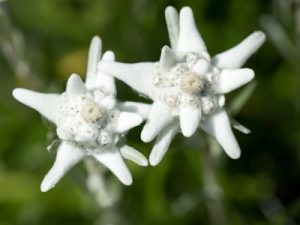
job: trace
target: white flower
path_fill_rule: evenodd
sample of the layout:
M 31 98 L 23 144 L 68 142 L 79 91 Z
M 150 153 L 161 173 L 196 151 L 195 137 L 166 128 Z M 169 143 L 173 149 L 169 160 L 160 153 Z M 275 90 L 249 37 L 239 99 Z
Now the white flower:
M 124 162 L 122 156 L 135 162 L 140 165 L 145 166 L 148 164 L 147 160 L 141 153 L 127 145 L 123 145 L 121 139 L 125 132 L 143 122 L 142 117 L 138 114 L 122 110 L 123 105 L 130 105 L 131 103 L 117 103 L 115 86 L 113 78 L 98 71 L 97 64 L 101 59 L 101 39 L 95 36 L 90 47 L 86 82 L 84 84 L 78 75 L 71 75 L 67 83 L 66 91 L 61 94 L 50 94 L 40 93 L 24 89 L 15 89 L 12 94 L 17 100 L 37 111 L 57 126 L 57 135 L 61 139 L 61 143 L 57 151 L 56 159 L 54 165 L 45 177 L 41 185 L 41 190 L 44 192 L 54 187 L 59 180 L 76 164 L 87 156 L 91 156 L 101 163 L 113 172 L 123 184 L 128 185 L 132 184 L 132 177 L 130 172 Z M 102 57 L 102 61 L 114 61 L 114 54 L 108 50 Z M 137 105 L 146 107 L 148 105 L 140 104 L 135 104 Z
M 225 99 L 224 94 L 230 92 L 251 81 L 254 77 L 254 72 L 250 69 L 239 69 L 247 60 L 263 43 L 265 39 L 264 33 L 259 31 L 253 33 L 238 45 L 211 58 L 199 32 L 196 27 L 192 10 L 188 7 L 181 8 L 179 17 L 174 7 L 167 7 L 166 16 L 172 49 L 166 46 L 162 50 L 159 62 L 153 63 L 149 62 L 143 63 L 129 64 L 114 62 L 103 62 L 99 63 L 100 70 L 121 80 L 143 95 L 153 100 L 153 104 L 151 108 L 147 122 L 141 134 L 141 139 L 145 142 L 150 142 L 158 135 L 156 142 L 150 156 L 150 164 L 155 166 L 159 163 L 166 152 L 174 135 L 181 130 L 182 134 L 187 137 L 192 136 L 199 126 L 205 131 L 216 138 L 225 151 L 230 157 L 235 159 L 240 157 L 240 149 L 232 131 L 228 115 L 224 109 Z

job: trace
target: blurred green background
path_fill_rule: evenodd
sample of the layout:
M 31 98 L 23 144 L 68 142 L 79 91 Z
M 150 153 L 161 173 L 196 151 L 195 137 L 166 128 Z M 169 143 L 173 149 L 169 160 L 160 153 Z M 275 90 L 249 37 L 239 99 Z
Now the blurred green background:
M 225 216 L 222 224 L 235 225 L 244 224 L 259 225 L 300 224 L 300 46 L 300 8 L 298 0 L 178 0 L 172 1 L 158 0 L 8 0 L 0 3 L 0 127 L 0 225 L 71 224 L 178 225 L 211 224 L 213 210 L 209 207 L 217 201 L 206 190 L 209 186 L 203 178 L 205 165 L 204 152 L 199 143 L 200 137 L 196 135 L 189 141 L 178 135 L 166 157 L 158 167 L 142 168 L 128 162 L 135 181 L 131 187 L 122 187 L 122 197 L 113 207 L 100 207 L 85 185 L 86 171 L 83 165 L 75 167 L 54 189 L 47 193 L 41 193 L 39 189 L 40 183 L 53 162 L 55 154 L 47 152 L 46 147 L 53 140 L 55 129 L 37 113 L 15 101 L 10 94 L 13 89 L 20 86 L 43 92 L 62 92 L 67 78 L 72 73 L 78 73 L 84 77 L 89 43 L 94 34 L 102 37 L 104 50 L 114 50 L 119 61 L 130 62 L 158 60 L 162 46 L 169 43 L 164 17 L 165 6 L 172 5 L 178 9 L 188 4 L 194 11 L 196 22 L 212 56 L 238 43 L 255 30 L 262 29 L 268 32 L 268 41 L 247 63 L 246 67 L 255 69 L 257 85 L 252 96 L 235 118 L 253 132 L 248 135 L 235 132 L 242 149 L 242 157 L 238 160 L 231 160 L 223 153 L 211 168 L 219 187 L 216 194 L 221 202 Z M 139 138 L 140 126 L 129 133 L 127 141 L 148 156 L 152 147 L 142 143 Z M 121 82 L 117 82 L 119 100 L 145 101 Z M 227 104 L 243 90 L 239 90 L 229 95 Z

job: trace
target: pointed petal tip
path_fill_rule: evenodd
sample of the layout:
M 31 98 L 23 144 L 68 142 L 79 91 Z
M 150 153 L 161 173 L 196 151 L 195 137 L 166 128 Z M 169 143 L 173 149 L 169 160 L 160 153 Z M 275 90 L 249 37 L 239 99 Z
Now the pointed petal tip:
M 254 37 L 262 42 L 264 42 L 266 39 L 266 34 L 262 31 L 258 30 L 254 32 L 253 35 L 256 35 Z
M 266 36 L 264 32 L 260 31 L 255 31 L 248 36 L 241 42 L 237 45 L 228 50 L 218 54 L 212 59 L 213 63 L 214 64 L 220 68 L 224 68 L 233 69 L 241 68 L 246 62 L 262 45 L 265 41 L 266 40 Z
M 133 182 L 133 181 L 132 177 L 129 178 L 125 180 L 120 181 L 125 185 L 127 186 L 131 186 Z
M 239 146 L 237 142 L 235 145 L 237 146 L 225 146 L 223 142 L 223 145 L 221 142 L 221 145 L 226 154 L 230 157 L 230 158 L 235 160 L 240 158 L 241 154 L 241 151 Z
M 154 167 L 158 165 L 160 161 L 161 160 L 154 159 L 156 158 L 151 157 L 151 156 L 150 154 L 150 159 L 149 160 L 150 166 Z
M 165 9 L 165 17 L 168 18 L 166 17 L 171 17 L 175 15 L 177 16 L 175 17 L 178 17 L 178 13 L 176 8 L 172 6 L 167 6 Z
M 91 44 L 95 45 L 96 43 L 97 45 L 101 44 L 102 41 L 101 38 L 97 35 L 93 37 L 91 41 Z
M 195 21 L 194 16 L 192 9 L 188 6 L 185 6 L 181 8 L 180 13 L 180 27 L 181 25 L 180 29 L 186 28 L 184 27 L 192 23 L 193 24 L 195 25 Z
M 185 6 L 181 8 L 180 13 L 181 14 L 184 16 L 188 16 L 193 15 L 193 13 L 192 9 L 188 6 Z
M 115 61 L 115 55 L 113 51 L 107 50 L 109 51 L 106 51 L 103 55 L 102 60 L 105 61 Z
M 71 74 L 67 81 L 67 86 L 73 86 L 73 85 L 78 83 L 82 83 L 82 81 L 79 75 L 74 73 L 72 74 Z
M 81 82 L 82 84 L 82 79 L 81 78 L 78 74 L 74 73 L 69 76 L 71 77 L 69 77 L 67 82 L 69 83 L 70 82 L 74 83 L 77 82 Z
M 168 72 L 172 67 L 176 65 L 177 59 L 176 53 L 168 46 L 164 46 L 161 51 L 160 59 L 159 60 L 160 68 L 162 71 L 163 72 Z
M 179 116 L 180 122 L 180 126 L 183 136 L 187 137 L 191 137 L 197 130 L 201 119 L 201 109 L 188 107 L 185 107 L 181 109 L 180 114 L 180 118 Z
M 141 163 L 141 166 L 146 167 L 150 164 L 149 163 L 147 159 L 142 165 Z
M 18 101 L 26 105 L 27 105 L 28 99 L 34 98 L 33 97 L 36 92 L 26 89 L 22 88 L 15 88 L 12 92 L 13 97 Z
M 239 151 L 237 151 L 233 153 L 228 154 L 230 153 L 227 153 L 230 158 L 236 160 L 240 158 L 241 154 L 241 152 Z
M 145 158 L 146 159 L 140 162 L 139 163 L 138 165 L 143 167 L 147 167 L 149 164 L 148 160 Z
M 13 90 L 12 94 L 15 99 L 25 105 L 35 110 L 41 114 L 49 120 L 55 123 L 56 113 L 57 113 L 56 109 L 59 104 L 60 95 L 54 94 L 41 93 L 21 88 L 17 88 Z
M 235 160 L 240 158 L 241 154 L 241 151 L 239 145 L 237 144 L 238 145 L 234 147 L 236 148 L 233 147 L 224 149 L 225 152 L 230 158 Z
M 177 121 L 175 121 L 171 124 L 160 133 L 156 139 L 154 146 L 150 154 L 149 161 L 151 166 L 155 166 L 159 164 L 162 160 L 169 149 L 171 142 L 176 134 L 181 130 Z
M 73 96 L 77 96 L 75 95 L 81 94 L 86 92 L 86 87 L 82 80 L 80 76 L 76 74 L 72 74 L 69 78 L 67 82 L 66 92 L 70 95 Z
M 194 123 L 198 125 L 190 126 L 188 126 L 180 124 L 181 126 L 181 133 L 182 133 L 184 137 L 189 138 L 194 135 L 197 130 L 197 129 L 199 122 Z
M 245 80 L 245 84 L 248 83 L 253 80 L 255 76 L 255 72 L 251 69 L 245 68 L 244 70 L 243 68 L 244 74 L 244 76 L 243 74 Z
M 152 150 L 152 152 L 150 154 L 149 158 L 149 162 L 150 166 L 154 167 L 158 165 L 162 160 L 164 156 L 164 154 L 156 154 L 158 153 Z
M 172 6 L 167 6 L 165 9 L 165 13 L 167 14 L 168 13 L 172 13 L 173 11 L 177 12 L 176 8 Z
M 120 181 L 120 182 L 126 186 L 128 186 L 132 185 L 133 181 L 133 179 L 131 175 L 131 174 L 128 175 L 124 177 L 122 176 L 117 177 Z
M 247 68 L 240 69 L 241 71 L 241 76 L 243 76 L 245 80 L 246 83 L 250 82 L 255 76 L 255 72 L 251 69 Z
M 171 50 L 171 48 L 169 46 L 165 45 L 162 47 L 161 53 L 163 53 L 163 52 Z
M 15 88 L 12 92 L 13 97 L 20 102 L 22 102 L 22 98 L 24 93 L 26 93 L 27 90 L 22 88 Z
M 170 43 L 172 48 L 174 49 L 178 48 L 175 46 L 177 46 L 179 31 L 179 17 L 177 9 L 171 6 L 168 6 L 165 10 L 165 19 L 169 36 Z
M 143 129 L 141 135 L 141 140 L 146 143 L 147 143 L 151 142 L 154 138 L 155 137 L 151 137 L 145 129 Z
M 126 186 L 128 186 L 132 185 L 133 181 L 133 179 L 131 174 L 129 171 L 128 175 L 127 173 L 125 177 L 124 175 L 122 176 L 117 176 L 117 177 L 120 181 L 120 182 Z
M 47 178 L 45 177 L 41 184 L 40 188 L 41 192 L 45 193 L 46 192 L 47 192 L 52 189 L 55 185 L 48 183 L 49 182 L 45 179 Z
M 197 129 L 199 122 L 196 122 L 194 126 L 188 126 L 181 124 L 180 123 L 181 129 L 181 131 L 184 137 L 188 138 L 194 135 L 197 130 Z
M 162 132 L 162 130 L 166 128 L 174 119 L 174 117 L 170 108 L 165 103 L 158 101 L 157 101 L 153 103 L 153 104 L 150 111 L 148 120 L 143 128 L 141 135 L 141 139 L 145 142 L 147 143 L 151 141 L 158 135 Z
M 176 59 L 176 54 L 174 50 L 170 47 L 166 45 L 162 47 L 161 52 L 161 56 L 164 55 L 169 57 L 173 57 L 172 58 L 173 61 L 175 57 Z
M 55 161 L 52 167 L 48 172 L 44 178 L 41 184 L 40 188 L 42 192 L 46 192 L 51 189 L 64 177 L 66 173 L 76 165 L 79 161 L 83 159 L 84 155 L 84 153 L 81 148 L 78 147 L 72 143 L 66 142 L 63 141 L 58 148 Z
M 179 33 L 177 50 L 180 52 L 191 52 L 200 53 L 207 50 L 206 46 L 197 27 L 192 9 L 189 7 L 185 6 L 180 10 L 179 21 L 179 27 L 180 25 Z
M 104 151 L 100 153 L 94 153 L 93 156 L 97 160 L 106 167 L 118 178 L 121 183 L 127 186 L 131 185 L 132 183 L 132 176 L 128 168 L 125 163 L 121 154 L 120 153 L 119 149 L 113 148 L 111 149 L 107 149 L 107 151 Z
M 182 132 L 183 136 L 187 138 L 191 137 L 192 136 L 193 136 L 196 131 L 195 130 L 191 130 L 183 129 Z
M 231 128 L 231 126 L 229 118 L 225 110 L 222 109 L 212 114 L 201 123 L 200 125 L 203 130 L 209 134 L 213 136 L 223 149 L 228 156 L 233 159 L 237 159 L 241 156 L 241 151 L 238 143 L 235 137 Z

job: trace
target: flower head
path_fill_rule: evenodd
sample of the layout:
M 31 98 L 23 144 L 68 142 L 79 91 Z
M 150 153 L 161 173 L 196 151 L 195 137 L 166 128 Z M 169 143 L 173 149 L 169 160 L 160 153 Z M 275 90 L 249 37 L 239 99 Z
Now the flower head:
M 143 120 L 141 116 L 135 113 L 123 111 L 122 107 L 132 103 L 117 103 L 114 79 L 98 71 L 97 67 L 98 61 L 114 61 L 114 54 L 108 50 L 101 59 L 101 39 L 95 36 L 91 43 L 90 48 L 86 83 L 83 83 L 79 76 L 75 74 L 71 75 L 67 83 L 66 91 L 61 94 L 50 94 L 40 93 L 24 89 L 15 89 L 12 94 L 17 100 L 34 109 L 56 125 L 57 129 L 57 134 L 61 142 L 57 152 L 55 163 L 42 182 L 41 189 L 43 192 L 53 188 L 56 184 L 65 174 L 69 170 L 76 164 L 87 156 L 91 156 L 108 168 L 116 175 L 123 184 L 128 185 L 132 184 L 132 176 L 124 162 L 122 156 L 144 166 L 147 165 L 147 161 L 143 155 L 136 150 L 122 143 L 121 140 L 125 132 L 134 127 L 140 124 Z M 136 104 L 144 107 L 148 106 L 141 104 Z
M 156 142 L 150 156 L 150 164 L 155 165 L 159 163 L 166 152 L 172 139 L 177 132 L 181 131 L 184 136 L 189 137 L 193 135 L 199 127 L 216 138 L 230 158 L 240 158 L 240 148 L 233 134 L 228 116 L 224 109 L 225 99 L 224 94 L 228 93 L 251 81 L 254 77 L 254 72 L 248 68 L 239 69 L 247 60 L 263 43 L 265 39 L 265 34 L 259 31 L 252 34 L 236 46 L 211 58 L 204 42 L 196 27 L 192 10 L 188 7 L 182 8 L 179 15 L 173 7 L 167 7 L 166 12 L 166 17 L 171 44 L 171 48 L 167 46 L 162 48 L 159 62 L 129 64 L 114 62 L 100 62 L 99 67 L 101 71 L 111 75 L 123 81 L 141 94 L 150 98 L 153 102 L 147 121 L 141 134 L 141 139 L 146 142 L 150 142 L 157 136 Z

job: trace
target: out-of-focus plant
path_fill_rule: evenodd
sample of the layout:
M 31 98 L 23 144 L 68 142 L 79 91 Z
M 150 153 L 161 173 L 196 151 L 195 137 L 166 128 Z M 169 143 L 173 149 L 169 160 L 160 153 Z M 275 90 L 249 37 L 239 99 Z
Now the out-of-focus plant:
M 3 6 L 0 6 L 0 49 L 7 62 L 10 66 L 16 76 L 17 80 L 24 85 L 34 86 L 39 87 L 41 83 L 35 72 L 32 61 L 29 59 L 31 58 L 30 54 L 30 50 L 27 48 L 25 39 L 21 31 L 16 28 L 12 23 Z
M 300 0 L 273 0 L 273 15 L 266 15 L 261 18 L 261 24 L 270 38 L 270 39 L 287 62 L 296 69 L 300 70 L 299 62 L 300 58 Z

